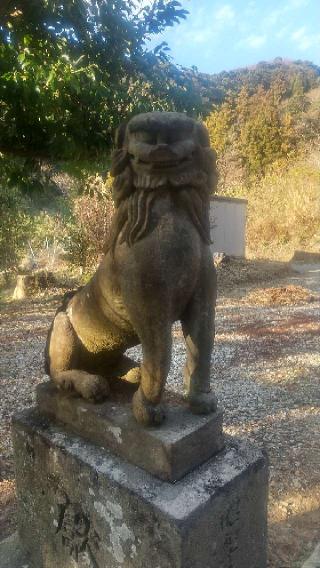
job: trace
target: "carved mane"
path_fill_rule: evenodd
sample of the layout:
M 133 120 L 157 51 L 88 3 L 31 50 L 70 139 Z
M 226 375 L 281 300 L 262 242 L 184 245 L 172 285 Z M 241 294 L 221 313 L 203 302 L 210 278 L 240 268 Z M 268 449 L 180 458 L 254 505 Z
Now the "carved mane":
M 130 158 L 124 142 L 126 131 L 125 125 L 119 128 L 116 141 L 117 147 L 112 154 L 111 174 L 114 178 L 113 187 L 113 194 L 116 210 L 114 216 L 108 241 L 104 250 L 114 252 L 116 244 L 121 233 L 120 243 L 125 242 L 130 246 L 145 236 L 150 228 L 152 205 L 159 195 L 159 191 L 169 191 L 176 206 L 183 208 L 188 214 L 191 221 L 205 244 L 210 244 L 209 205 L 210 194 L 215 191 L 217 180 L 215 151 L 211 150 L 207 131 L 204 126 L 195 122 L 195 137 L 198 143 L 195 161 L 197 167 L 186 175 L 172 176 L 167 181 L 160 189 L 157 180 L 148 179 L 149 185 L 145 184 L 143 179 L 135 179 L 130 162 Z

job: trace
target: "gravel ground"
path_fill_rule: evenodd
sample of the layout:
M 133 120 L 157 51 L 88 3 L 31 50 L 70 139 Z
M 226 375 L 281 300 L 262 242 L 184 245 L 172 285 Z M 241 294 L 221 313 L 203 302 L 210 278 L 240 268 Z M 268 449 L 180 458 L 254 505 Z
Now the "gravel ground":
M 298 568 L 311 552 L 319 536 L 320 466 L 320 413 L 319 400 L 320 358 L 320 265 L 297 265 L 294 272 L 283 271 L 271 281 L 255 283 L 240 280 L 238 288 L 228 285 L 228 268 L 221 269 L 220 290 L 216 320 L 217 334 L 212 369 L 212 382 L 220 403 L 225 409 L 225 429 L 227 433 L 248 438 L 267 450 L 270 460 L 269 541 L 269 568 Z M 33 404 L 35 385 L 47 378 L 43 373 L 43 349 L 48 326 L 60 297 L 52 294 L 27 301 L 1 305 L 0 342 L 2 350 L 0 369 L 2 392 L 0 403 L 1 430 L 0 501 L 3 511 L 0 515 L 0 534 L 4 537 L 15 528 L 14 480 L 10 434 L 10 420 L 12 413 Z M 173 390 L 180 391 L 182 387 L 182 366 L 186 355 L 180 328 L 176 326 L 174 330 L 174 351 L 168 384 Z M 279 304 L 268 304 L 268 296 L 275 303 L 278 294 L 265 288 L 280 288 Z M 290 286 L 290 301 L 283 301 L 285 286 Z M 294 298 L 294 286 L 302 286 L 307 293 L 301 295 L 301 287 Z M 136 348 L 130 352 L 140 358 L 140 350 Z

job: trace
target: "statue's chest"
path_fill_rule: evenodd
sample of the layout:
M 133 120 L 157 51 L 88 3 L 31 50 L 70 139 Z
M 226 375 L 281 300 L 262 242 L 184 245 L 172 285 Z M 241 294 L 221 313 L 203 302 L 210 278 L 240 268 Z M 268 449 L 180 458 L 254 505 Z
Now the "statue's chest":
M 153 225 L 153 230 L 146 236 L 145 245 L 154 251 L 154 256 L 156 257 L 169 268 L 170 267 L 183 266 L 185 270 L 188 265 L 184 263 L 197 263 L 201 255 L 202 244 L 198 233 L 187 212 L 178 207 L 172 206 L 172 202 L 168 203 L 166 201 L 158 203 L 153 213 L 154 218 Z
M 116 255 L 116 264 L 118 268 L 118 273 L 122 289 L 127 288 L 130 282 L 130 288 L 137 287 L 153 293 L 155 297 L 165 288 L 170 296 L 174 297 L 177 290 L 188 297 L 193 289 L 199 273 L 203 247 L 200 236 L 186 213 L 173 207 L 165 199 L 154 208 L 149 232 L 141 239 L 129 246 L 124 243 L 117 248 Z

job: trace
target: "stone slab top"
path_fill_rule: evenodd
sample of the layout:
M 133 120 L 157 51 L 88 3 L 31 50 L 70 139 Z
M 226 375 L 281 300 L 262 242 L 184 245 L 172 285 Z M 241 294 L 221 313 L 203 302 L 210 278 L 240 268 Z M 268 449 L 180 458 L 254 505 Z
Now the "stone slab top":
M 111 451 L 163 480 L 174 482 L 222 450 L 224 446 L 222 427 L 222 410 L 206 416 L 197 416 L 192 414 L 181 396 L 168 392 L 163 400 L 166 404 L 166 421 L 159 427 L 145 427 L 137 423 L 132 415 L 131 404 L 132 395 L 136 387 L 121 381 L 115 383 L 110 398 L 101 404 L 93 404 L 59 391 L 51 381 L 37 386 L 37 400 L 39 412 L 65 427 L 67 431 L 72 432 L 101 447 Z
M 170 483 L 159 479 L 140 468 L 135 466 L 108 450 L 96 446 L 73 434 L 39 414 L 36 409 L 29 409 L 21 412 L 14 417 L 14 430 L 22 435 L 31 448 L 34 436 L 40 436 L 47 447 L 51 448 L 53 452 L 60 451 L 74 459 L 81 464 L 83 477 L 90 477 L 86 472 L 90 470 L 98 481 L 100 476 L 107 476 L 114 484 L 124 488 L 147 502 L 164 515 L 168 515 L 177 522 L 190 518 L 199 508 L 208 505 L 214 495 L 219 495 L 229 491 L 230 484 L 235 480 L 246 476 L 250 471 L 255 472 L 261 470 L 267 472 L 268 466 L 267 459 L 263 451 L 245 440 L 227 437 L 224 449 L 217 455 L 210 459 L 194 470 L 186 475 L 178 483 Z

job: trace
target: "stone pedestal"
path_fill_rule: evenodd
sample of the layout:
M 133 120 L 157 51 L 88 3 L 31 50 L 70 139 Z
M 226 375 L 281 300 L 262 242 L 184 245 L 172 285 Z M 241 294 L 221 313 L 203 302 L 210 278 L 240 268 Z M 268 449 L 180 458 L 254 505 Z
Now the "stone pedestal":
M 149 474 L 139 456 L 140 468 L 124 459 L 125 450 L 119 450 L 120 440 L 127 440 L 129 415 L 124 409 L 121 425 L 116 402 L 113 403 L 115 415 L 112 425 L 105 423 L 105 432 L 100 432 L 99 439 L 86 440 L 79 436 L 79 422 L 67 423 L 70 409 L 57 421 L 54 400 L 50 411 L 46 391 L 42 389 L 39 398 L 41 409 L 26 411 L 15 418 L 13 426 L 19 511 L 19 532 L 24 548 L 30 555 L 33 568 L 266 568 L 266 525 L 267 467 L 265 458 L 261 452 L 245 442 L 228 438 L 222 451 L 218 424 L 220 415 L 211 417 L 211 426 L 217 437 L 215 446 L 210 439 L 210 418 L 193 417 L 182 408 L 172 410 L 184 415 L 186 436 L 161 429 L 148 429 L 143 437 L 139 426 L 133 426 L 147 452 L 151 451 L 153 438 L 157 456 L 161 456 L 155 472 Z M 201 432 L 209 428 L 207 441 L 213 453 L 220 447 L 219 453 L 209 459 L 204 449 L 197 449 L 197 429 L 201 446 L 207 443 Z M 185 448 L 187 466 L 182 467 L 183 453 L 176 462 L 173 450 L 163 462 L 167 450 L 175 446 Z M 107 421 L 103 404 L 96 408 L 87 404 L 89 416 L 102 416 Z M 105 447 L 111 431 L 116 442 L 111 451 Z M 181 477 L 176 483 L 159 479 L 166 470 L 166 477 Z M 75 408 L 83 408 L 83 401 L 65 401 L 65 405 L 76 403 Z M 87 413 L 78 409 L 74 416 L 81 417 Z M 94 424 L 89 420 L 88 425 L 94 430 Z M 129 450 L 130 462 L 134 461 Z
M 38 407 L 42 414 L 60 423 L 69 431 L 95 444 L 110 450 L 135 465 L 164 480 L 175 481 L 223 449 L 224 443 L 222 428 L 222 410 L 208 416 L 195 416 L 191 414 L 181 396 L 167 393 L 163 402 L 167 402 L 166 419 L 161 427 L 146 428 L 138 424 L 132 414 L 131 402 L 134 390 L 138 387 L 118 381 L 113 384 L 113 391 L 110 399 L 101 404 L 95 405 L 86 402 L 80 398 L 73 398 L 62 393 L 51 383 L 45 383 L 37 387 L 37 397 Z

